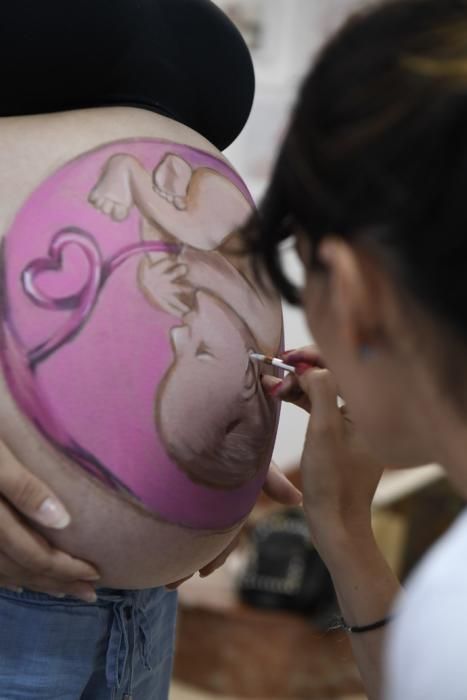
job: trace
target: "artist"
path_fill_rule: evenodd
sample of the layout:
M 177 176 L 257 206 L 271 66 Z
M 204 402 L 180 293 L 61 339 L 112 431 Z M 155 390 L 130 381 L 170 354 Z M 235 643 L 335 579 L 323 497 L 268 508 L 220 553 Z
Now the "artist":
M 370 506 L 385 463 L 407 467 L 434 462 L 442 464 L 458 493 L 467 498 L 467 305 L 465 281 L 467 265 L 467 1 L 455 0 L 394 0 L 374 4 L 353 18 L 325 48 L 305 82 L 266 197 L 252 234 L 252 244 L 284 296 L 302 305 L 320 352 L 310 348 L 285 356 L 285 362 L 315 367 L 281 384 L 268 378 L 265 384 L 276 397 L 295 402 L 311 414 L 302 460 L 305 509 L 313 540 L 332 575 L 342 611 L 344 629 L 348 631 L 369 698 L 391 700 L 465 700 L 467 693 L 465 651 L 467 644 L 466 566 L 467 516 L 463 514 L 412 575 L 404 595 L 373 538 Z M 294 289 L 281 270 L 278 245 L 292 235 L 307 275 L 303 290 Z M 338 410 L 337 393 L 346 399 L 345 409 Z

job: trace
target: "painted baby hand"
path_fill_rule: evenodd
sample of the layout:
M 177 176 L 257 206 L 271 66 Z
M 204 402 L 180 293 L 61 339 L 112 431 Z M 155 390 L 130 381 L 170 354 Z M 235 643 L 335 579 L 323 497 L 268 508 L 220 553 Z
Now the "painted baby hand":
M 180 295 L 190 290 L 189 285 L 182 280 L 188 274 L 188 268 L 185 264 L 180 264 L 168 257 L 155 264 L 151 264 L 144 260 L 140 267 L 139 278 L 142 291 L 146 297 L 152 304 L 156 305 L 165 311 L 180 318 L 190 311 L 190 307 L 180 299 Z
M 111 218 L 115 221 L 120 222 L 127 218 L 134 203 L 131 188 L 130 171 L 132 159 L 130 156 L 122 155 L 117 155 L 110 158 L 105 167 L 99 180 L 89 195 L 88 201 L 97 209 Z

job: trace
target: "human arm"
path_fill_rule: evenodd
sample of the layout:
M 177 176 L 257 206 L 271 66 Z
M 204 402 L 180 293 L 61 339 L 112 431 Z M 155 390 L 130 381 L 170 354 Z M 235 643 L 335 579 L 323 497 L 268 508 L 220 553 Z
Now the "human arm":
M 383 466 L 373 459 L 358 436 L 346 411 L 337 407 L 337 387 L 330 372 L 322 367 L 314 349 L 301 350 L 301 361 L 314 367 L 296 376 L 289 375 L 280 387 L 279 380 L 269 377 L 264 379 L 265 388 L 279 399 L 290 401 L 311 412 L 301 463 L 304 495 L 304 507 L 313 542 L 331 574 L 343 617 L 348 625 L 364 626 L 387 617 L 400 590 L 399 582 L 389 567 L 375 541 L 371 525 L 371 505 L 375 491 L 383 471 Z M 351 634 L 350 639 L 355 657 L 370 700 L 380 698 L 382 682 L 382 649 L 385 633 L 384 628 L 361 634 Z M 294 358 L 289 355 L 284 358 L 290 364 Z
M 17 459 L 4 443 L 0 441 L 0 586 L 15 590 L 23 587 L 56 595 L 68 594 L 89 601 L 94 599 L 94 585 L 99 577 L 95 567 L 56 549 L 48 544 L 45 538 L 34 531 L 27 522 L 28 520 L 49 528 L 58 530 L 66 528 L 70 522 L 70 518 L 64 507 L 47 486 L 28 471 Z

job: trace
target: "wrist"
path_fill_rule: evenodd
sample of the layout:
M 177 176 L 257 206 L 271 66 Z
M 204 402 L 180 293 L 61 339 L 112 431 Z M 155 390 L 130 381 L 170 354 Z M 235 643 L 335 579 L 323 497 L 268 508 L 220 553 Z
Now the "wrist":
M 349 529 L 340 523 L 333 528 L 327 529 L 325 534 L 321 531 L 317 537 L 312 536 L 316 548 L 329 571 L 333 581 L 343 616 L 347 624 L 361 626 L 384 618 L 390 614 L 394 599 L 400 590 L 400 584 L 387 562 L 374 537 L 371 527 Z

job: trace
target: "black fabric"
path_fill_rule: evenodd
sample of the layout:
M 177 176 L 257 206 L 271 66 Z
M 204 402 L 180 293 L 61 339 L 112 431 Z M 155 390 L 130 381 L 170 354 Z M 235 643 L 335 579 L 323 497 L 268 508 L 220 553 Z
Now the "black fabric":
M 3 5 L 0 26 L 0 117 L 54 112 L 90 107 L 117 105 L 137 106 L 170 116 L 202 134 L 220 149 L 227 147 L 241 131 L 249 115 L 254 93 L 254 75 L 250 54 L 240 34 L 227 17 L 209 0 L 14 0 Z

